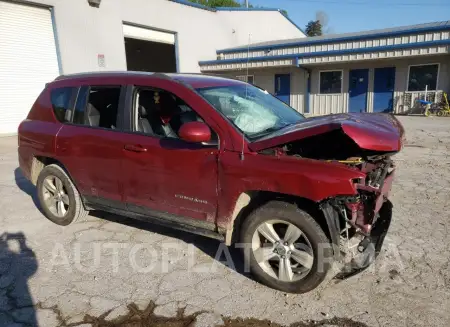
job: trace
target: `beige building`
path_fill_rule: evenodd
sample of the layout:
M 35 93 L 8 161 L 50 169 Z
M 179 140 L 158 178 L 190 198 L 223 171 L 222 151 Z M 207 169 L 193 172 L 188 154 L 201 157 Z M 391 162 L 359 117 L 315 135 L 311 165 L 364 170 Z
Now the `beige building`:
M 386 112 L 403 113 L 413 110 L 417 99 L 426 99 L 432 102 L 440 101 L 443 91 L 450 92 L 450 21 L 363 32 L 255 43 L 247 46 L 219 49 L 214 60 L 200 62 L 201 70 L 206 73 L 217 73 L 244 79 L 249 75 L 249 81 L 269 91 L 299 111 L 309 115 L 318 115 L 347 112 Z

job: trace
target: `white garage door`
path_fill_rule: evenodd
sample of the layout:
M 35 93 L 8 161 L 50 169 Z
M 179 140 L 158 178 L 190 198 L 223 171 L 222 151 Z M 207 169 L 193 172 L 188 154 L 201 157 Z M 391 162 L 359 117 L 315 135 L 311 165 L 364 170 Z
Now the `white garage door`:
M 17 133 L 17 128 L 19 124 L 27 115 L 32 105 L 44 87 L 46 83 L 53 80 L 59 73 L 51 13 L 50 9 L 0 1 L 0 134 L 6 134 Z
M 154 30 L 135 26 L 131 25 L 124 24 L 123 29 L 124 37 L 139 39 L 148 41 L 164 43 L 171 44 L 175 44 L 175 34 L 171 33 Z

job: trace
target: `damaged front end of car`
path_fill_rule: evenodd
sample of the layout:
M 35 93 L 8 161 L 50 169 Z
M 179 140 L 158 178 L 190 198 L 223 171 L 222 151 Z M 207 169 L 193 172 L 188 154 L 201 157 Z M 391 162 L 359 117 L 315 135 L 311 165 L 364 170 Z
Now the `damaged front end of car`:
M 252 144 L 253 150 L 274 151 L 275 155 L 330 162 L 330 174 L 336 166 L 344 165 L 363 176 L 352 180 L 354 192 L 348 195 L 339 194 L 322 200 L 320 206 L 327 223 L 331 240 L 335 248 L 335 257 L 344 265 L 336 278 L 345 279 L 366 269 L 376 258 L 380 252 L 391 221 L 392 213 L 392 204 L 388 199 L 395 173 L 395 167 L 392 157 L 401 150 L 405 138 L 403 126 L 394 116 L 383 114 L 340 114 L 313 118 L 284 130 L 275 135 Z
M 356 194 L 335 196 L 321 202 L 320 206 L 328 225 L 332 242 L 336 249 L 335 256 L 342 265 L 340 271 L 335 278 L 344 279 L 363 271 L 372 264 L 380 253 L 385 237 L 389 228 L 392 215 L 392 204 L 388 199 L 395 173 L 395 167 L 392 156 L 399 151 L 395 148 L 392 152 L 361 148 L 350 137 L 340 130 L 336 130 L 327 133 L 300 140 L 285 146 L 286 154 L 306 158 L 342 164 L 363 173 L 365 177 L 354 179 L 353 183 Z M 319 144 L 327 144 L 327 146 L 316 146 Z
M 363 271 L 371 265 L 380 253 L 384 240 L 389 228 L 392 216 L 392 204 L 388 198 L 395 172 L 395 168 L 389 156 L 377 163 L 365 162 L 360 164 L 360 169 L 367 174 L 365 180 L 355 180 L 355 186 L 358 194 L 350 196 L 339 196 L 325 200 L 320 205 L 329 227 L 333 243 L 336 249 L 335 256 L 343 265 L 340 272 L 334 278 L 345 279 Z

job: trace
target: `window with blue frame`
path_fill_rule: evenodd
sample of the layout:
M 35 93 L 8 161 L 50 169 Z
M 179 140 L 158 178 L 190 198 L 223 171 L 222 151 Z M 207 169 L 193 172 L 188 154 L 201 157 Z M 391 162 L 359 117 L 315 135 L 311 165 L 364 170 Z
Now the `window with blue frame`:
M 439 66 L 438 64 L 430 64 L 426 65 L 415 65 L 409 67 L 408 87 L 408 91 L 414 92 L 415 91 L 425 91 L 425 89 L 430 90 L 437 90 L 437 85 Z
M 319 88 L 320 94 L 331 94 L 342 93 L 342 71 L 322 71 L 320 73 Z

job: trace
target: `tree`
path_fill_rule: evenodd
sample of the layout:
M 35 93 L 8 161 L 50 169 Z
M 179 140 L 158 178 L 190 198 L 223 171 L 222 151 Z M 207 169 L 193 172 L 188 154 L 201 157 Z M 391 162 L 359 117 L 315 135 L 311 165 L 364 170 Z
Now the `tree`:
M 220 7 L 245 7 L 245 1 L 231 0 L 189 0 L 190 2 L 200 4 L 209 7 L 213 8 Z M 264 8 L 260 6 L 255 6 L 251 4 L 249 4 L 249 8 Z M 288 15 L 287 11 L 285 10 L 281 10 L 281 13 L 287 17 Z
M 311 22 L 310 20 L 306 26 L 306 31 L 305 31 L 308 37 L 319 36 L 323 35 L 322 30 L 322 25 L 319 20 L 312 20 Z
M 242 5 L 241 3 L 235 0 L 188 0 L 191 2 L 203 5 L 209 7 L 213 8 L 218 7 L 241 7 Z

